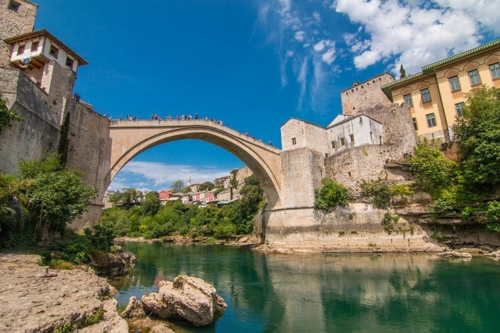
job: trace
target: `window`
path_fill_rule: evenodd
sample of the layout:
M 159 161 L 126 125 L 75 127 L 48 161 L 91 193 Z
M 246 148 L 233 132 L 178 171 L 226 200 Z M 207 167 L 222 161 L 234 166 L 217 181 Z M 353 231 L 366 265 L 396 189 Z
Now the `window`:
M 416 118 L 413 118 L 413 122 L 414 130 L 417 131 L 418 131 L 418 126 Z
M 493 79 L 497 79 L 500 78 L 500 63 L 496 63 L 489 66 L 491 73 Z
M 425 103 L 431 102 L 431 98 L 429 89 L 427 88 L 422 90 L 421 91 L 422 102 Z
M 350 142 L 353 143 L 354 143 L 354 135 L 352 134 L 350 134 Z
M 292 145 L 296 145 L 296 138 L 292 138 Z
M 335 149 L 336 148 L 336 144 L 335 141 L 331 141 L 332 148 Z
M 345 143 L 345 138 L 341 138 L 340 141 L 341 141 L 341 145 L 344 146 L 346 142 Z
M 26 45 L 24 44 L 20 44 L 18 47 L 17 55 L 20 55 L 24 53 L 25 47 Z
M 432 114 L 428 114 L 426 115 L 428 126 L 429 128 L 434 127 L 437 125 L 436 122 L 434 113 L 430 113 Z
M 8 5 L 8 9 L 16 12 L 18 11 L 20 7 L 20 3 L 11 0 Z
M 33 52 L 37 51 L 37 50 L 39 46 L 39 41 L 33 41 L 31 45 L 31 51 Z
M 458 76 L 452 76 L 454 77 L 450 77 L 449 80 L 451 88 L 452 91 L 456 91 L 461 89 L 460 84 L 458 78 Z
M 408 94 L 403 96 L 404 97 L 404 101 L 408 106 L 413 107 L 412 95 L 410 94 Z
M 72 68 L 74 60 L 69 57 L 67 57 L 66 60 L 66 66 L 70 67 L 71 68 Z
M 469 71 L 468 73 L 470 80 L 472 86 L 480 84 L 481 82 L 477 68 L 476 70 Z
M 463 115 L 463 110 L 465 106 L 464 102 L 459 103 L 455 104 L 455 108 L 457 112 L 457 116 L 460 117 L 464 116 Z
M 59 49 L 53 45 L 51 45 L 50 49 L 49 54 L 54 57 L 57 58 L 58 56 Z

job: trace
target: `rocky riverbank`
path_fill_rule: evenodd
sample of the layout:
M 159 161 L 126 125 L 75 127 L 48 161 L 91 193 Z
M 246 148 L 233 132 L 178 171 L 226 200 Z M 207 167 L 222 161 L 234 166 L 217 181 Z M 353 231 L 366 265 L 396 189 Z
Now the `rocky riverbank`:
M 148 239 L 141 237 L 121 237 L 115 238 L 115 242 L 145 243 L 149 243 L 150 244 L 156 242 L 170 243 L 181 244 L 195 244 L 218 245 L 234 246 L 244 248 L 250 248 L 258 246 L 261 244 L 261 238 L 257 236 L 253 235 L 240 235 L 232 237 L 226 240 L 224 239 L 216 239 L 209 237 L 192 237 L 177 235 L 171 236 L 166 236 L 162 238 Z
M 128 326 L 124 319 L 120 317 L 116 309 L 117 302 L 112 297 L 111 288 L 105 279 L 97 276 L 92 269 L 84 267 L 71 270 L 52 270 L 40 265 L 40 256 L 34 255 L 10 254 L 0 254 L 0 270 L 1 274 L 0 285 L 0 331 L 14 333 L 35 333 L 53 332 L 64 327 L 66 332 L 72 331 L 71 327 L 82 333 L 121 333 L 128 332 Z

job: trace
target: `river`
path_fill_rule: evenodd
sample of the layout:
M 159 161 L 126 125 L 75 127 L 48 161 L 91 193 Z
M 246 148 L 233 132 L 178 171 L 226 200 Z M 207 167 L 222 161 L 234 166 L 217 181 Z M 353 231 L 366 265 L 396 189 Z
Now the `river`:
M 140 298 L 143 294 L 156 291 L 154 284 L 155 278 L 165 278 L 171 280 L 180 274 L 192 275 L 213 283 L 219 295 L 225 299 L 228 308 L 223 317 L 211 326 L 198 328 L 182 325 L 181 330 L 192 332 L 403 332 L 498 332 L 500 307 L 500 263 L 488 258 L 475 258 L 470 261 L 451 261 L 424 254 L 407 255 L 395 254 L 359 255 L 287 255 L 266 254 L 224 246 L 182 245 L 134 243 L 120 244 L 138 256 L 139 261 L 126 277 L 117 280 L 112 283 L 120 292 L 116 297 L 120 306 L 127 306 L 130 295 Z

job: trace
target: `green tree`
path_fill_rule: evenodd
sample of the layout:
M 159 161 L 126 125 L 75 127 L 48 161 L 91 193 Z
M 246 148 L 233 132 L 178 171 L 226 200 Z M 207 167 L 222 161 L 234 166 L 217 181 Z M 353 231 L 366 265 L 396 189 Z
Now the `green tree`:
M 215 186 L 212 182 L 208 181 L 207 181 L 203 183 L 202 183 L 199 188 L 199 191 L 209 190 L 209 191 L 215 188 Z
M 486 190 L 496 188 L 500 183 L 500 89 L 494 87 L 488 88 L 484 87 L 475 89 L 470 92 L 467 97 L 467 102 L 463 112 L 463 117 L 459 118 L 454 128 L 455 138 L 460 142 L 459 155 L 459 170 L 460 176 L 459 181 L 468 191 L 473 192 L 479 190 Z
M 315 209 L 327 210 L 331 208 L 335 208 L 339 205 L 345 206 L 348 202 L 348 191 L 343 185 L 338 183 L 334 180 L 327 178 L 323 178 L 321 182 L 323 186 L 319 189 L 315 189 L 315 198 L 316 196 L 315 205 Z
M 176 193 L 181 191 L 185 186 L 185 185 L 184 181 L 180 180 L 175 180 L 177 181 L 172 182 L 171 187 L 172 190 Z
M 24 119 L 23 117 L 19 116 L 19 115 L 15 109 L 13 109 L 9 110 L 7 106 L 6 101 L 3 97 L 1 93 L 0 94 L 0 133 L 7 125 L 7 127 L 11 127 L 12 125 L 12 121 L 23 121 Z
M 400 70 L 400 79 L 403 78 L 407 77 L 406 76 L 406 72 L 402 64 L 401 63 Z
M 154 191 L 150 191 L 152 192 L 148 192 L 141 203 L 141 208 L 143 215 L 148 216 L 155 216 L 161 207 L 161 201 L 160 203 L 158 192 Z
M 442 190 L 450 186 L 453 182 L 456 176 L 457 166 L 455 162 L 445 157 L 436 142 L 423 141 L 418 144 L 414 150 L 414 154 L 410 159 L 411 170 L 415 172 L 416 176 L 416 181 L 419 187 L 437 197 Z
M 111 196 L 110 195 L 109 201 L 115 203 L 120 204 L 127 208 L 129 208 L 135 205 L 139 204 L 139 203 L 143 196 L 141 191 L 131 188 L 125 188 L 120 191 L 117 192 Z
M 237 189 L 239 184 L 237 178 L 238 170 L 236 170 L 231 173 L 231 177 L 230 182 L 231 186 L 235 189 Z
M 57 155 L 52 155 L 41 161 L 25 161 L 20 163 L 20 172 L 22 177 L 22 181 L 20 185 L 20 196 L 24 205 L 29 211 L 31 217 L 35 224 L 38 236 L 43 240 L 47 240 L 49 236 L 52 232 L 63 232 L 68 222 L 80 217 L 89 207 L 92 200 L 96 197 L 97 191 L 92 187 L 85 185 L 82 180 L 82 175 L 78 172 L 66 170 L 68 169 L 61 164 Z

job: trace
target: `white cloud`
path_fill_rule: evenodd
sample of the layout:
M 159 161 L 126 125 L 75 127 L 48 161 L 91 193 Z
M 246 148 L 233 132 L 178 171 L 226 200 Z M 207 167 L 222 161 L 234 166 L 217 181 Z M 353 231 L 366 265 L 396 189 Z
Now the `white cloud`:
M 298 98 L 298 111 L 310 105 L 313 110 L 322 112 L 326 110 L 315 109 L 315 105 L 320 105 L 313 100 L 320 97 L 327 98 L 332 93 L 328 86 L 329 81 L 323 79 L 332 69 L 336 56 L 335 43 L 321 26 L 324 20 L 319 11 L 325 7 L 322 3 L 311 1 L 312 7 L 307 9 L 304 2 L 288 0 L 259 0 L 259 18 L 256 23 L 266 32 L 268 40 L 277 46 L 280 63 L 281 84 L 284 88 L 288 83 L 288 72 L 292 71 L 300 90 Z
M 322 60 L 329 65 L 330 65 L 334 62 L 336 55 L 335 49 L 332 48 L 330 49 L 322 55 Z
M 435 61 L 479 45 L 483 32 L 492 31 L 500 34 L 500 1 L 492 0 L 434 0 L 433 2 L 421 0 L 402 1 L 394 0 L 337 0 L 332 7 L 337 12 L 347 15 L 351 22 L 361 26 L 357 33 L 344 34 L 344 39 L 354 56 L 354 63 L 357 69 L 363 69 L 382 61 L 391 61 L 390 70 L 395 74 L 399 68 L 402 63 L 409 73 L 419 72 L 422 66 Z
M 298 72 L 297 79 L 298 84 L 299 82 L 300 88 L 300 94 L 297 108 L 302 111 L 302 106 L 304 98 L 306 92 L 307 84 L 308 61 L 308 58 L 304 58 L 304 59 L 300 67 L 299 74 Z
M 324 50 L 325 48 L 325 44 L 323 40 L 314 45 L 314 47 L 313 47 L 316 52 L 320 52 Z
M 300 42 L 304 41 L 305 39 L 305 32 L 303 31 L 297 31 L 294 36 L 295 40 L 296 40 Z
M 120 171 L 109 187 L 110 190 L 120 190 L 123 188 L 160 189 L 169 187 L 172 182 L 180 179 L 186 182 L 189 175 L 191 178 L 192 182 L 200 182 L 209 181 L 213 182 L 215 178 L 229 175 L 230 170 L 226 170 L 213 167 L 202 167 L 190 165 L 174 165 L 155 162 L 131 161 Z

